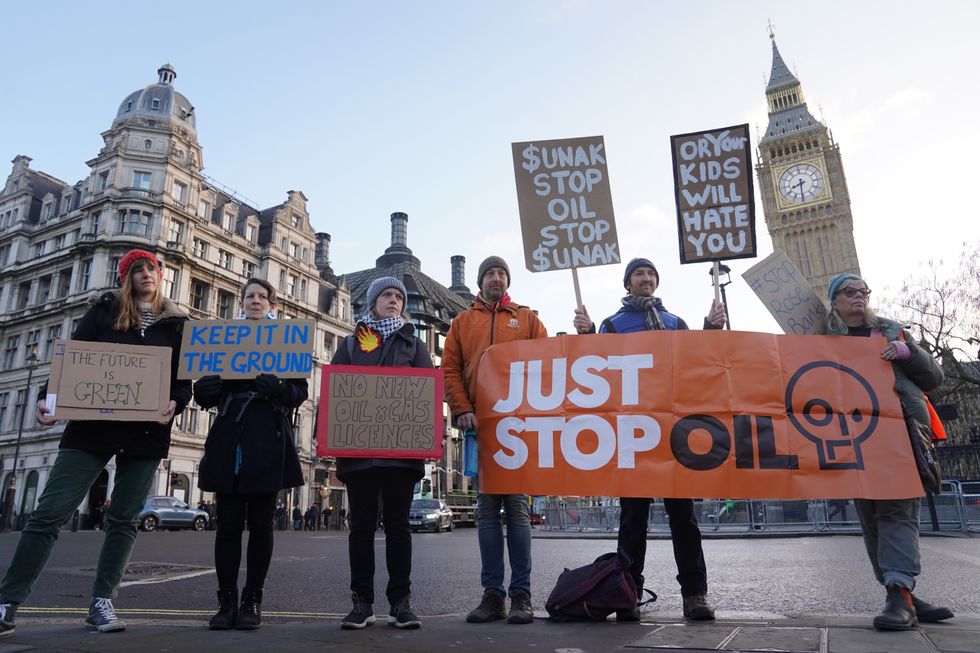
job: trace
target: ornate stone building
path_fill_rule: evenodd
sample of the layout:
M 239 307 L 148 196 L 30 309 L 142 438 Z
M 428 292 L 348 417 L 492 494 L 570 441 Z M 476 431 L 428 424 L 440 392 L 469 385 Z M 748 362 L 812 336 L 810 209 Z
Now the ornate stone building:
M 774 35 L 770 33 L 772 40 L 772 67 L 766 91 L 769 119 L 766 131 L 759 143 L 756 169 L 766 222 L 775 249 L 783 249 L 819 295 L 824 298 L 831 276 L 845 272 L 861 274 L 854 239 L 849 196 L 839 148 L 828 128 L 815 118 L 808 110 L 801 83 L 786 66 L 775 43 Z
M 16 508 L 19 514 L 31 511 L 53 463 L 63 426 L 37 429 L 32 414 L 34 394 L 46 379 L 54 340 L 69 337 L 81 316 L 105 290 L 116 286 L 117 262 L 133 247 L 153 251 L 164 265 L 163 292 L 193 318 L 234 318 L 239 311 L 238 291 L 249 275 L 267 279 L 278 289 L 281 317 L 316 320 L 315 371 L 310 383 L 310 398 L 297 417 L 297 446 L 308 483 L 283 499 L 305 507 L 318 500 L 321 487 L 330 484 L 329 462 L 315 456 L 314 407 L 319 395 L 320 369 L 330 358 L 338 340 L 353 330 L 349 291 L 330 271 L 328 234 L 313 231 L 303 192 L 288 190 L 284 203 L 262 210 L 203 174 L 203 151 L 198 141 L 194 106 L 174 88 L 175 70 L 164 64 L 156 82 L 123 98 L 109 129 L 102 134 L 104 146 L 88 163 L 90 174 L 72 185 L 30 167 L 31 158 L 18 155 L 0 195 L 0 344 L 4 363 L 0 367 L 0 451 L 3 489 L 11 486 L 18 429 L 27 410 L 16 468 Z M 175 423 L 169 459 L 163 461 L 153 493 L 172 494 L 193 503 L 202 498 L 196 487 L 197 467 L 213 412 L 199 410 L 192 402 Z M 82 506 L 83 514 L 90 512 L 111 492 L 114 470 L 112 463 Z M 41 360 L 27 389 L 28 361 L 32 350 Z

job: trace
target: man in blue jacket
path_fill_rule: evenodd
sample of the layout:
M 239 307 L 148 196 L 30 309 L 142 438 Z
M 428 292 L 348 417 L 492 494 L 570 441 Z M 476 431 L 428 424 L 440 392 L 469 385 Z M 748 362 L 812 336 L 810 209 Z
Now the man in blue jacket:
M 694 512 L 694 500 L 685 498 L 664 498 L 664 505 L 669 518 L 675 561 L 678 572 L 677 579 L 681 586 L 684 617 L 694 620 L 714 620 L 714 610 L 707 600 L 707 577 L 700 532 Z M 667 311 L 659 298 L 654 295 L 659 285 L 659 274 L 652 262 L 643 258 L 634 258 L 627 265 L 624 277 L 624 285 L 628 293 L 622 300 L 622 308 L 600 324 L 599 333 L 628 333 L 649 330 L 687 330 L 688 326 L 683 319 Z M 621 510 L 618 545 L 631 559 L 630 572 L 636 584 L 639 594 L 644 582 L 643 572 L 645 559 L 650 498 L 622 497 L 620 501 Z M 726 322 L 724 304 L 714 301 L 703 326 L 707 329 L 721 329 Z M 584 306 L 575 310 L 574 325 L 578 333 L 595 333 L 595 326 Z M 617 621 L 640 621 L 639 608 L 617 611 Z

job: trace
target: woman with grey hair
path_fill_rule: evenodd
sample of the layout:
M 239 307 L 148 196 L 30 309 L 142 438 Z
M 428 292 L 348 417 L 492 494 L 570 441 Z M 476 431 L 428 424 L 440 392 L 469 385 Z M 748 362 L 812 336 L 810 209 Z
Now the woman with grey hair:
M 915 578 L 920 572 L 919 535 L 918 531 L 920 499 L 913 498 L 888 500 L 855 499 L 867 551 L 877 580 L 886 587 L 886 601 L 884 609 L 873 621 L 875 627 L 884 630 L 906 630 L 916 627 L 918 622 L 935 622 L 954 617 L 947 607 L 934 606 L 914 596 Z M 896 379 L 896 389 L 906 412 L 923 424 L 930 423 L 925 394 L 942 383 L 943 374 L 935 360 L 915 343 L 901 324 L 875 314 L 869 306 L 870 289 L 860 276 L 848 273 L 836 275 L 831 279 L 828 291 L 831 307 L 826 328 L 827 335 L 860 336 L 884 335 L 888 342 L 880 357 L 892 363 Z M 894 437 L 908 437 L 905 432 Z

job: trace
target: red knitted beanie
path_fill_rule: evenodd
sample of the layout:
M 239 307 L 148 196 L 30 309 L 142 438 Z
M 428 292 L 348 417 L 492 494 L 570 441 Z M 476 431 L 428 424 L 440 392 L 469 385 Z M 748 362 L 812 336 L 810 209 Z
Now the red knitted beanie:
M 160 268 L 160 264 L 155 255 L 147 251 L 139 249 L 135 249 L 130 251 L 120 260 L 118 265 L 119 277 L 119 283 L 122 285 L 133 263 L 141 259 L 147 259 L 155 266 L 162 277 L 162 271 Z

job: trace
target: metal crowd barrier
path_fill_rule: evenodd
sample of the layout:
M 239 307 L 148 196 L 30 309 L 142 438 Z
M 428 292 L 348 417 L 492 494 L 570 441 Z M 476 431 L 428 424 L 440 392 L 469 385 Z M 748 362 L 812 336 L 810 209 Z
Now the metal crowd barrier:
M 735 533 L 752 532 L 761 533 L 860 532 L 861 528 L 853 500 L 734 500 L 704 499 L 695 501 L 695 514 L 703 533 Z M 920 531 L 980 532 L 980 482 L 943 481 L 942 493 L 932 496 L 932 508 L 927 498 L 923 498 L 920 513 Z M 550 500 L 544 504 L 541 528 L 545 530 L 575 532 L 617 532 L 620 510 L 618 498 L 602 497 L 570 497 Z M 647 529 L 654 533 L 669 533 L 668 519 L 662 499 L 653 499 L 651 503 Z

